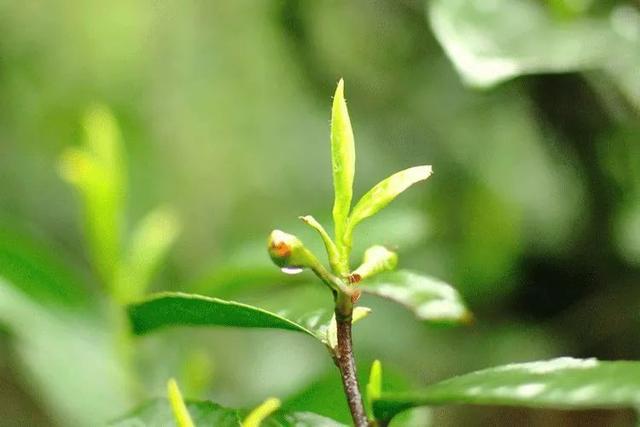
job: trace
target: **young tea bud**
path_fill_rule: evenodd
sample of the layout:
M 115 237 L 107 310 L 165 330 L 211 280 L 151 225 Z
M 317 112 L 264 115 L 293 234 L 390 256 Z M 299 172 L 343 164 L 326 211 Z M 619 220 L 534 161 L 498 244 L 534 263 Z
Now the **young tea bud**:
M 349 283 L 355 283 L 379 273 L 392 270 L 396 268 L 398 261 L 398 257 L 396 253 L 387 249 L 383 246 L 377 245 L 369 248 L 364 252 L 363 262 L 349 277 Z
M 268 246 L 268 252 L 273 262 L 285 272 L 298 272 L 305 268 L 313 268 L 317 263 L 315 257 L 308 251 L 297 237 L 279 230 L 275 230 L 269 235 Z

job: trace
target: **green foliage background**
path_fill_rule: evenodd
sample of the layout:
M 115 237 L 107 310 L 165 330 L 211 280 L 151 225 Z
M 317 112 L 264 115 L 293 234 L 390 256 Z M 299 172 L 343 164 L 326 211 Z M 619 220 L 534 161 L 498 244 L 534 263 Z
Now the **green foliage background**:
M 252 407 L 269 396 L 280 396 L 286 408 L 312 410 L 346 423 L 349 419 L 331 359 L 306 337 L 274 331 L 174 330 L 139 339 L 134 363 L 142 374 L 136 393 L 117 366 L 102 322 L 87 305 L 108 306 L 83 233 L 81 201 L 58 174 L 60 153 L 82 142 L 82 116 L 95 102 L 110 106 L 121 128 L 128 175 L 126 230 L 131 230 L 156 206 L 170 206 L 182 225 L 178 240 L 150 285 L 153 290 L 181 290 L 300 311 L 332 305 L 323 288 L 303 286 L 312 276 L 285 278 L 270 264 L 265 248 L 266 235 L 276 226 L 292 231 L 320 249 L 318 238 L 295 218 L 308 213 L 329 224 L 332 195 L 329 141 L 330 98 L 338 78 L 344 77 L 358 153 L 355 193 L 361 194 L 381 178 L 413 164 L 433 164 L 434 176 L 417 190 L 405 194 L 377 218 L 362 224 L 354 255 L 359 256 L 369 243 L 397 245 L 403 267 L 424 271 L 455 284 L 475 314 L 476 323 L 470 327 L 433 329 L 388 303 L 365 299 L 374 312 L 354 330 L 362 374 L 374 358 L 383 359 L 390 383 L 417 386 L 487 366 L 566 355 L 612 359 L 640 359 L 638 309 L 640 299 L 640 15 L 637 2 L 553 0 L 311 1 L 58 1 L 52 2 L 0 2 L 0 278 L 0 410 L 2 426 L 85 425 L 93 414 L 114 418 L 149 396 L 163 396 L 166 378 L 175 375 L 190 398 L 209 398 L 229 406 Z M 436 425 L 631 425 L 627 412 L 568 412 L 460 407 L 435 409 L 430 415 Z

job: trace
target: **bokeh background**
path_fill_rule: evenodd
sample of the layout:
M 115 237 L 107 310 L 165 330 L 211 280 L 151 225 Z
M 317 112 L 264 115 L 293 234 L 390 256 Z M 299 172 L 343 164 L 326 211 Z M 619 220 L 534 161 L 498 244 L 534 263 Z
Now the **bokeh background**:
M 457 286 L 477 318 L 470 327 L 432 328 L 390 303 L 364 299 L 374 313 L 354 330 L 361 374 L 379 357 L 393 383 L 416 387 L 453 375 L 499 364 L 563 356 L 640 360 L 640 5 L 637 1 L 581 0 L 282 1 L 61 1 L 0 1 L 0 336 L 0 426 L 99 426 L 152 396 L 163 396 L 166 378 L 175 375 L 189 397 L 213 399 L 221 404 L 250 407 L 270 396 L 280 397 L 289 408 L 313 410 L 345 422 L 349 420 L 335 369 L 323 349 L 307 337 L 276 331 L 180 329 L 142 338 L 132 345 L 139 385 L 131 388 L 113 355 L 107 296 L 88 244 L 81 196 L 61 178 L 60 156 L 83 141 L 82 117 L 96 103 L 110 108 L 120 127 L 127 175 L 121 209 L 126 234 L 159 206 L 171 212 L 176 240 L 152 277 L 150 288 L 192 291 L 270 306 L 330 307 L 329 295 L 304 288 L 311 276 L 284 277 L 268 261 L 264 240 L 273 227 L 294 232 L 316 249 L 321 242 L 295 218 L 308 213 L 329 225 L 332 193 L 328 134 L 331 97 L 338 78 L 344 77 L 357 148 L 356 195 L 399 168 L 432 163 L 435 173 L 358 230 L 354 261 L 370 241 L 398 247 L 401 266 L 426 272 Z M 514 426 L 633 425 L 632 413 L 609 411 L 570 412 L 496 408 L 446 407 L 415 416 L 412 425 L 464 426 Z

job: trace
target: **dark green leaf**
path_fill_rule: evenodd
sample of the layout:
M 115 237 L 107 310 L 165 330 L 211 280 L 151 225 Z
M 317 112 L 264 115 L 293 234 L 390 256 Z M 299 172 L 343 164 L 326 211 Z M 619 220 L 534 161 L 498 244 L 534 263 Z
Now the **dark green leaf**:
M 134 304 L 128 305 L 128 312 L 135 334 L 145 334 L 161 327 L 176 326 L 219 326 L 281 329 L 302 332 L 318 338 L 317 334 L 301 324 L 260 308 L 241 303 L 198 295 L 181 293 L 160 293 Z
M 57 253 L 55 249 L 49 248 L 22 234 L 0 227 L 0 275 L 34 300 L 45 304 L 50 303 L 78 307 L 88 303 L 88 293 L 75 272 L 51 254 Z
M 399 393 L 383 393 L 381 397 L 374 401 L 374 411 L 378 419 L 389 419 L 399 412 L 412 407 L 430 405 L 458 404 L 501 405 L 564 409 L 612 408 L 632 408 L 640 406 L 640 362 L 621 361 L 617 362 L 605 362 L 594 359 L 576 359 L 565 357 L 552 360 L 508 365 L 483 370 L 449 379 L 429 386 L 419 391 Z
M 176 426 L 175 419 L 168 401 L 164 399 L 158 399 L 146 403 L 126 416 L 111 423 L 110 427 L 165 427 Z M 187 408 L 194 423 L 197 426 L 236 427 L 241 427 L 240 419 L 237 411 L 232 409 L 226 408 L 211 402 L 193 402 L 187 402 Z
M 405 270 L 381 274 L 362 282 L 362 288 L 363 292 L 382 297 L 401 304 L 413 312 L 419 319 L 435 323 L 464 323 L 471 320 L 471 314 L 467 309 L 460 295 L 452 286 L 433 278 L 410 271 Z

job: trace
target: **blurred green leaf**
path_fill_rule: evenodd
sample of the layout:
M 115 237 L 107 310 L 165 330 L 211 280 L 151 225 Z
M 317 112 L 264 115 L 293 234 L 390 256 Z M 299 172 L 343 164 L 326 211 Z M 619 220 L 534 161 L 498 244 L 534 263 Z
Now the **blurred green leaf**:
M 122 243 L 124 200 L 126 189 L 121 137 L 117 123 L 111 112 L 105 106 L 97 106 L 88 111 L 84 119 L 85 140 L 82 149 L 70 148 L 63 153 L 60 167 L 62 176 L 69 182 L 74 185 L 83 197 L 86 232 L 95 265 L 105 283 L 111 286 L 121 255 Z
M 76 273 L 55 256 L 57 250 L 47 247 L 23 234 L 0 226 L 0 275 L 33 299 L 43 304 L 51 303 L 75 307 L 88 305 L 89 297 L 83 284 Z
M 179 233 L 179 223 L 173 212 L 165 209 L 157 209 L 146 216 L 138 226 L 133 235 L 127 252 L 120 265 L 114 288 L 119 301 L 127 302 L 142 297 L 149 286 L 152 275 L 164 258 Z
M 333 101 L 331 125 L 331 144 L 333 179 L 335 196 L 333 210 L 333 215 L 337 244 L 340 249 L 343 240 L 346 224 L 351 205 L 355 170 L 355 154 L 354 137 L 344 95 L 344 83 L 342 78 L 338 84 Z
M 308 412 L 302 412 L 288 413 L 280 411 L 273 415 L 262 423 L 260 427 L 347 427 L 346 425 L 314 413 Z
M 399 303 L 414 313 L 419 319 L 438 324 L 456 324 L 469 322 L 472 316 L 466 307 L 459 293 L 450 285 L 436 279 L 406 270 L 384 273 L 362 282 L 362 292 L 378 296 Z
M 527 74 L 557 72 L 570 72 L 599 69 L 605 70 L 631 99 L 640 107 L 640 92 L 637 88 L 637 70 L 640 65 L 640 15 L 637 10 L 627 4 L 614 7 L 608 15 L 599 18 L 582 15 L 569 20 L 553 17 L 553 11 L 540 2 L 532 0 L 500 0 L 489 2 L 482 0 L 434 0 L 429 3 L 429 14 L 431 25 L 438 40 L 462 77 L 468 84 L 481 87 L 488 87 L 517 76 Z
M 271 328 L 288 330 L 306 333 L 316 338 L 321 339 L 318 333 L 307 328 L 301 324 L 260 308 L 241 303 L 203 296 L 191 294 L 169 292 L 156 294 L 140 302 L 128 306 L 129 317 L 132 324 L 134 333 L 141 335 L 162 327 L 175 326 L 219 326 L 257 328 Z
M 507 365 L 483 370 L 449 379 L 429 386 L 419 391 L 395 393 L 383 393 L 381 397 L 374 401 L 374 411 L 378 419 L 389 419 L 404 410 L 416 406 L 454 404 L 463 404 L 523 406 L 541 408 L 569 409 L 612 408 L 636 408 L 640 402 L 640 363 L 627 361 L 611 362 L 604 362 L 593 359 L 577 359 L 564 357 L 551 360 Z
M 165 427 L 176 426 L 176 424 L 172 410 L 167 400 L 163 399 L 157 399 L 144 404 L 127 415 L 111 423 L 111 427 L 161 426 Z M 226 408 L 214 403 L 213 402 L 187 402 L 187 409 L 193 420 L 196 426 L 237 427 L 241 427 L 239 415 L 237 410 Z
M 164 399 L 157 399 L 146 403 L 126 416 L 111 423 L 110 427 L 126 427 L 155 426 L 172 427 L 176 426 L 175 421 L 169 403 Z M 240 411 L 234 409 L 226 408 L 212 402 L 198 401 L 187 401 L 187 408 L 196 426 L 235 427 L 242 427 L 240 419 Z M 261 427 L 346 427 L 345 425 L 325 417 L 316 414 L 305 412 L 292 412 L 278 411 L 261 423 Z
M 130 398 L 130 380 L 126 375 L 116 351 L 116 339 L 108 330 L 107 322 L 100 315 L 100 310 L 78 313 L 44 307 L 28 298 L 7 282 L 0 278 L 0 321 L 11 333 L 11 344 L 18 357 L 18 361 L 23 371 L 25 382 L 60 425 L 79 426 L 102 424 L 125 410 Z
M 260 264 L 256 263 L 241 265 L 231 265 L 219 266 L 196 281 L 189 287 L 194 293 L 219 296 L 223 298 L 229 298 L 239 294 L 254 291 L 258 291 L 265 288 L 272 288 L 280 286 L 286 286 L 290 287 L 301 283 L 308 282 L 309 278 L 305 274 L 293 275 L 285 275 L 279 270 L 273 267 L 273 263 L 269 260 L 269 263 Z M 262 252 L 265 252 L 262 246 Z
M 426 179 L 431 175 L 432 171 L 431 166 L 417 166 L 396 173 L 385 179 L 377 184 L 359 200 L 349 217 L 347 233 L 350 235 L 354 227 L 363 220 L 373 215 L 386 206 L 409 187 L 418 182 Z

